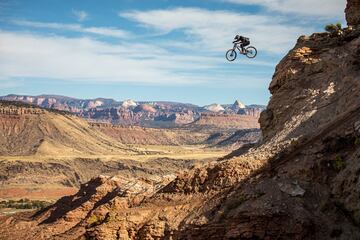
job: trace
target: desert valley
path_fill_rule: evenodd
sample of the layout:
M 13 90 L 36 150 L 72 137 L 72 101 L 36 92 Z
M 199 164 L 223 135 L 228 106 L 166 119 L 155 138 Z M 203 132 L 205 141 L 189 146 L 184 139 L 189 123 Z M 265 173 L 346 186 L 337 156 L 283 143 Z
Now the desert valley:
M 7 200 L 17 200 L 26 198 L 32 200 L 52 201 L 67 194 L 75 193 L 82 183 L 100 175 L 120 175 L 128 177 L 143 178 L 162 183 L 164 179 L 173 180 L 179 171 L 222 157 L 243 145 L 256 143 L 261 137 L 258 121 L 262 106 L 248 107 L 237 101 L 232 105 L 225 106 L 227 110 L 218 104 L 219 109 L 211 110 L 191 105 L 176 103 L 151 103 L 138 105 L 133 101 L 133 106 L 127 106 L 128 101 L 117 104 L 112 100 L 108 100 L 109 104 L 101 107 L 101 100 L 80 100 L 62 97 L 1 96 L 0 109 L 1 135 L 1 181 L 0 198 Z M 96 113 L 89 117 L 89 112 Z M 181 121 L 185 118 L 191 120 Z

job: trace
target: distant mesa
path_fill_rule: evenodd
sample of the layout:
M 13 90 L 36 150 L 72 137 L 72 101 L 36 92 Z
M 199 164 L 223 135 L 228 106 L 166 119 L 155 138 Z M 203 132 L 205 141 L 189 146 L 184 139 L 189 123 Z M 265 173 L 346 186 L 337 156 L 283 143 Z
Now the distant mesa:
M 134 110 L 135 113 L 144 111 L 145 112 L 155 113 L 156 111 L 156 110 L 153 106 L 146 104 L 142 104 L 137 106 L 136 106 Z
M 204 107 L 204 109 L 208 110 L 209 111 L 218 113 L 219 112 L 225 111 L 225 109 L 219 104 L 215 104 L 217 103 L 213 104 L 212 104 Z
M 99 107 L 105 104 L 104 103 L 104 102 L 100 100 L 96 100 L 92 101 L 89 101 L 87 105 L 88 108 L 94 108 Z
M 124 108 L 136 107 L 138 105 L 134 100 L 128 99 L 130 100 L 127 100 L 123 102 L 122 102 L 121 106 Z
M 144 101 L 138 102 L 131 99 L 123 101 L 117 101 L 113 99 L 102 98 L 88 99 L 78 99 L 70 97 L 54 95 L 24 96 L 25 95 L 9 95 L 0 97 L 0 100 L 23 102 L 33 104 L 43 108 L 60 110 L 64 111 L 68 111 L 75 114 L 80 117 L 97 122 L 105 122 L 126 125 L 137 125 L 147 127 L 168 127 L 187 124 L 199 119 L 202 113 L 211 112 L 209 113 L 232 115 L 230 114 L 246 115 L 253 116 L 258 118 L 265 107 L 260 105 L 246 105 L 238 100 L 231 104 L 214 104 L 203 107 L 191 104 L 166 101 Z

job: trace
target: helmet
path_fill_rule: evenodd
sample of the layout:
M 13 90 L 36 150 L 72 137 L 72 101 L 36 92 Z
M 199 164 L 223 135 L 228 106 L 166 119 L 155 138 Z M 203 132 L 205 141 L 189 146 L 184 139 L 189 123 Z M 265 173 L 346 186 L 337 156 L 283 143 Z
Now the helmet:
M 240 37 L 241 36 L 237 35 L 236 34 L 235 39 L 239 39 Z

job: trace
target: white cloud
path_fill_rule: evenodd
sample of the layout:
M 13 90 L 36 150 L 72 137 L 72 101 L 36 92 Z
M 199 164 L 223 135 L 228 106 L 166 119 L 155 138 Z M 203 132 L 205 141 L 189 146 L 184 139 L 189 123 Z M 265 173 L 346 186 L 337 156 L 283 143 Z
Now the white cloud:
M 152 45 L 144 44 L 131 44 L 115 45 L 102 42 L 87 38 L 69 38 L 54 36 L 53 37 L 38 35 L 0 31 L 0 71 L 5 78 L 12 79 L 20 78 L 25 80 L 29 78 L 54 79 L 73 81 L 98 82 L 127 82 L 149 84 L 194 84 L 216 80 L 206 74 L 202 74 L 196 71 L 203 69 L 215 69 L 219 64 L 218 59 L 203 56 L 189 55 L 173 55 L 164 49 Z
M 272 11 L 276 11 L 284 13 L 297 14 L 304 16 L 309 16 L 329 18 L 333 18 L 340 17 L 344 16 L 344 11 L 346 3 L 346 0 L 221 0 L 228 2 L 237 4 L 252 5 L 259 5 L 264 7 Z
M 117 28 L 105 27 L 84 27 L 79 24 L 67 24 L 59 23 L 39 22 L 31 21 L 19 20 L 15 20 L 11 22 L 17 25 L 36 28 L 43 28 L 59 30 L 66 31 L 80 32 L 83 33 L 93 34 L 111 37 L 120 38 L 125 38 L 131 36 L 129 35 L 131 34 L 126 31 Z
M 222 52 L 231 47 L 233 37 L 237 34 L 245 35 L 251 38 L 254 45 L 261 51 L 282 54 L 291 48 L 294 44 L 299 35 L 312 32 L 314 29 L 301 27 L 293 24 L 289 24 L 281 17 L 261 15 L 253 15 L 242 13 L 238 13 L 227 11 L 213 11 L 195 8 L 175 8 L 177 9 L 160 10 L 123 12 L 119 13 L 120 16 L 137 22 L 143 26 L 162 32 L 165 34 L 176 30 L 182 31 L 187 35 L 189 40 L 188 45 L 202 48 L 207 51 Z
M 83 21 L 87 20 L 89 18 L 89 14 L 87 12 L 79 10 L 72 10 L 73 15 L 74 14 L 78 21 L 82 22 Z
M 8 79 L 19 79 L 29 80 L 35 78 L 41 79 L 92 82 L 98 83 L 109 82 L 125 82 L 162 85 L 205 84 L 212 86 L 224 86 L 228 83 L 234 85 L 233 75 L 252 69 L 252 75 L 243 75 L 243 81 L 235 81 L 253 87 L 263 86 L 268 78 L 258 71 L 254 71 L 254 66 L 273 67 L 273 63 L 266 62 L 266 57 L 262 58 L 263 52 L 281 54 L 292 47 L 297 37 L 307 31 L 301 27 L 286 24 L 283 18 L 259 15 L 252 15 L 227 11 L 213 11 L 195 8 L 177 8 L 175 9 L 148 11 L 133 11 L 119 14 L 124 17 L 152 30 L 149 34 L 158 33 L 162 34 L 147 38 L 143 36 L 144 41 L 132 42 L 132 33 L 109 27 L 100 28 L 96 27 L 84 27 L 79 24 L 69 24 L 26 21 L 14 21 L 15 24 L 27 27 L 52 29 L 64 31 L 70 31 L 123 38 L 117 43 L 107 43 L 105 38 L 97 41 L 89 36 L 78 38 L 62 37 L 57 35 L 25 33 L 19 32 L 0 31 L 0 72 Z M 255 60 L 241 59 L 241 64 L 226 64 L 225 53 L 228 48 L 232 47 L 232 38 L 238 33 L 251 37 L 255 46 L 259 48 L 259 57 Z M 174 41 L 162 35 L 174 31 L 185 33 L 183 37 L 178 38 Z

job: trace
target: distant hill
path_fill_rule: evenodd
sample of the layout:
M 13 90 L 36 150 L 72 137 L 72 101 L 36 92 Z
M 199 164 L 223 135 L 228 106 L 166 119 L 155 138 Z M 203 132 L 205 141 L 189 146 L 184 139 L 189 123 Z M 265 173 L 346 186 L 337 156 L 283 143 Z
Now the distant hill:
M 197 128 L 201 127 L 206 128 L 210 130 L 214 128 L 219 129 L 225 130 L 246 129 L 259 129 L 260 127 L 257 117 L 249 115 L 227 114 L 204 113 L 195 121 L 187 125 L 189 127 Z
M 0 100 L 14 101 L 27 103 L 49 109 L 54 109 L 71 112 L 83 118 L 89 119 L 96 122 L 105 122 L 117 124 L 132 125 L 136 125 L 148 127 L 157 127 L 161 128 L 178 126 L 191 123 L 199 119 L 202 113 L 209 113 L 245 115 L 250 115 L 258 118 L 266 106 L 254 105 L 246 106 L 238 100 L 233 104 L 214 104 L 202 107 L 191 104 L 174 102 L 160 101 L 155 102 L 151 101 L 147 101 L 137 102 L 130 99 L 122 102 L 107 98 L 85 99 L 80 99 L 63 96 L 53 95 L 25 96 L 27 95 L 8 95 L 0 97 Z
M 64 112 L 51 110 L 51 111 L 25 104 L 21 104 L 12 102 L 0 101 L 0 155 L 6 156 L 31 155 L 53 155 L 57 156 L 72 155 L 114 154 L 127 153 L 134 153 L 134 151 L 116 141 L 110 137 L 95 129 L 91 128 L 90 124 L 82 119 Z

